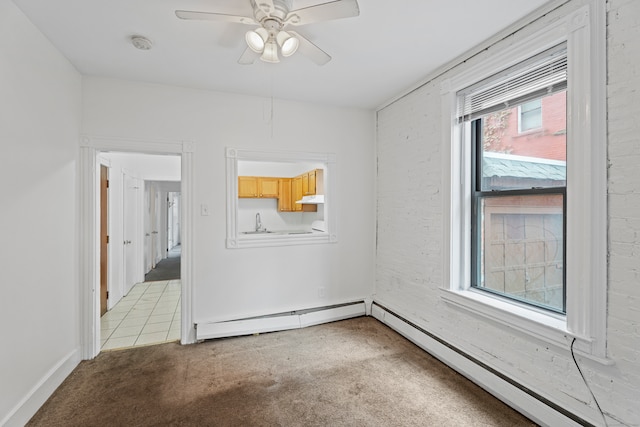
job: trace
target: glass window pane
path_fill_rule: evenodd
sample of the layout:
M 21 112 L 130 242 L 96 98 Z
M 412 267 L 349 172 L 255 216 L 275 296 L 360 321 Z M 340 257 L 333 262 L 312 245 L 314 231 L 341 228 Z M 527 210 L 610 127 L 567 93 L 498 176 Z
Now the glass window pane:
M 492 197 L 482 197 L 479 201 L 479 277 L 477 286 L 528 303 L 560 311 L 564 311 L 563 238 L 563 196 L 560 194 Z
M 566 90 L 540 98 L 517 107 L 509 108 L 482 116 L 482 144 L 478 151 L 482 155 L 478 165 L 481 169 L 481 191 L 559 187 L 566 187 Z M 519 129 L 520 122 L 527 120 L 533 124 L 537 119 L 540 123 L 540 131 L 522 134 Z M 536 111 L 535 104 L 539 104 L 540 108 Z M 534 118 L 537 113 L 538 119 Z

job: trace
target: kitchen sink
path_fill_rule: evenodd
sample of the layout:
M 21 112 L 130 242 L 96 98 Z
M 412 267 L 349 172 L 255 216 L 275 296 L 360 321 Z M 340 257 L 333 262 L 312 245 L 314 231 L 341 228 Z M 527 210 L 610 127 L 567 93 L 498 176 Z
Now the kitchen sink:
M 247 231 L 241 233 L 243 234 L 266 234 L 273 233 L 273 231 L 262 230 L 260 231 Z

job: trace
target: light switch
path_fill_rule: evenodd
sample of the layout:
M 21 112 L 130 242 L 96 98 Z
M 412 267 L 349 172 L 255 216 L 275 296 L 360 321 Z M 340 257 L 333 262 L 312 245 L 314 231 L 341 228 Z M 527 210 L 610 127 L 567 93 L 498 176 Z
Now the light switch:
M 209 214 L 209 210 L 208 205 L 204 204 L 202 204 L 201 207 L 201 216 L 208 216 Z

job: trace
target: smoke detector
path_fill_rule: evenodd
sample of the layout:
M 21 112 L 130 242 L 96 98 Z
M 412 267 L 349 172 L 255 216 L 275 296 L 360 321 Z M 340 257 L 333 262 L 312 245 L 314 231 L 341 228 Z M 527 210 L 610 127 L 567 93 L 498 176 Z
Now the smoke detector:
M 131 37 L 131 41 L 134 47 L 135 47 L 140 50 L 150 50 L 152 46 L 152 42 L 147 38 L 143 36 L 135 35 Z

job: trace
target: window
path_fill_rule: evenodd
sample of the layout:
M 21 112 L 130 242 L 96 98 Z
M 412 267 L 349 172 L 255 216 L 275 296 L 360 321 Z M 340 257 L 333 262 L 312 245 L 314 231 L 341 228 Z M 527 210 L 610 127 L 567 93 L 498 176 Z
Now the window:
M 521 133 L 542 128 L 542 104 L 540 98 L 523 104 L 518 107 L 519 129 L 520 134 Z
M 471 173 L 472 203 L 471 235 L 472 287 L 492 292 L 527 303 L 564 313 L 565 308 L 564 251 L 566 245 L 564 240 L 566 211 L 566 162 L 532 157 L 498 153 L 483 145 L 483 137 L 488 133 L 486 117 L 474 120 L 472 124 L 473 164 L 475 171 Z
M 562 44 L 480 82 L 458 93 L 458 101 L 461 106 L 459 121 L 471 121 L 468 142 L 471 146 L 471 267 L 471 287 L 559 313 L 566 312 L 564 263 L 566 203 L 566 133 L 546 135 L 536 142 L 536 156 L 532 154 L 528 143 L 518 138 L 512 121 L 522 117 L 522 111 L 535 112 L 540 110 L 542 98 L 564 104 L 566 99 L 566 45 Z M 566 117 L 554 117 L 552 121 L 562 128 L 566 128 Z M 565 115 L 566 105 L 549 110 Z M 549 96 L 557 92 L 562 96 Z
M 454 309 L 470 311 L 476 315 L 563 348 L 567 348 L 567 337 L 576 337 L 575 348 L 596 360 L 606 364 L 607 244 L 606 227 L 606 11 L 602 1 L 586 0 L 584 4 L 557 9 L 546 23 L 534 19 L 527 31 L 513 33 L 510 40 L 492 45 L 490 54 L 478 56 L 442 82 L 444 242 L 442 299 Z M 522 112 L 535 111 L 534 102 L 539 103 L 544 127 L 538 132 L 517 133 L 522 129 Z
M 338 242 L 337 225 L 337 203 L 334 194 L 336 170 L 336 159 L 333 153 L 315 153 L 268 151 L 256 151 L 231 148 L 226 148 L 227 172 L 227 232 L 226 247 L 230 249 L 328 243 Z M 280 188 L 287 185 L 284 178 L 294 177 L 302 171 L 322 170 L 322 181 L 320 185 L 316 180 L 317 188 L 322 188 L 322 201 L 311 213 L 305 210 L 284 212 L 278 208 L 281 200 Z M 239 197 L 239 176 L 259 177 L 276 183 L 271 191 L 277 192 L 276 197 L 272 194 L 267 197 L 249 198 Z M 288 201 L 294 205 L 298 196 L 293 195 L 293 190 L 286 192 Z

